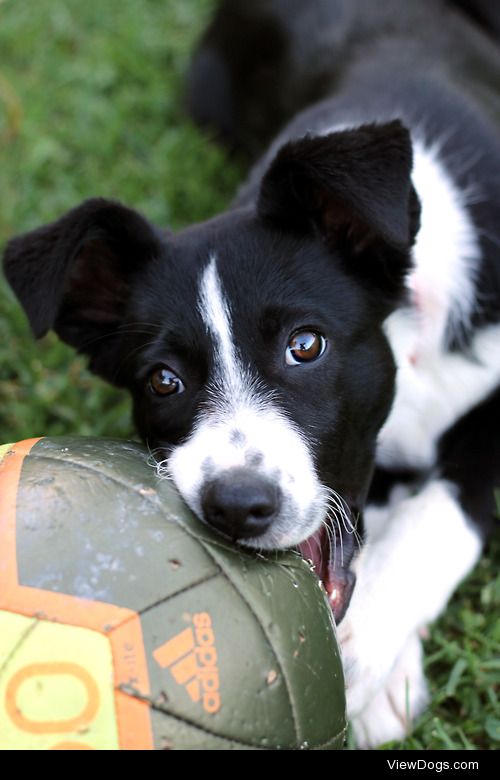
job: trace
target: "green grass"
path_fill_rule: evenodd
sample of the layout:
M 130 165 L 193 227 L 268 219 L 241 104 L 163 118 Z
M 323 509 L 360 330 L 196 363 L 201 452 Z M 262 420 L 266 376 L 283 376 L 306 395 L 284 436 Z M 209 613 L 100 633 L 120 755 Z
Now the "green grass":
M 0 245 L 13 235 L 55 218 L 84 198 L 99 195 L 118 199 L 141 210 L 155 223 L 173 228 L 211 216 L 227 204 L 241 175 L 217 147 L 208 143 L 188 121 L 183 109 L 183 80 L 194 41 L 200 33 L 212 6 L 211 0 L 87 0 L 37 0 L 33 2 L 0 1 Z M 72 432 L 127 436 L 131 431 L 128 400 L 87 373 L 84 363 L 51 336 L 38 345 L 32 342 L 25 319 L 4 283 L 0 282 L 0 440 L 4 441 L 42 434 Z
M 208 217 L 226 205 L 243 173 L 189 123 L 183 111 L 183 80 L 192 47 L 213 6 L 212 0 L 38 0 L 31 2 L 0 0 L 0 246 L 12 235 L 51 220 L 86 197 L 100 195 L 117 198 L 143 211 L 152 221 L 175 228 Z M 497 695 L 500 678 L 500 545 L 495 545 L 456 596 L 445 617 L 434 627 L 427 645 L 427 665 L 434 703 L 402 747 L 409 749 L 500 748 L 500 708 Z M 37 435 L 70 433 L 131 436 L 128 400 L 90 375 L 84 362 L 50 336 L 38 345 L 32 341 L 25 319 L 4 283 L 0 281 L 0 443 Z

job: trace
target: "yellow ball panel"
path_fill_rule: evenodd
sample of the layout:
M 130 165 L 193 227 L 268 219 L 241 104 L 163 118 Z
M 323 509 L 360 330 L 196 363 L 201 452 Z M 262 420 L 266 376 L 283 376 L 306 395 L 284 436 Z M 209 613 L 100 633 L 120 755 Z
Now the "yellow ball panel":
M 74 749 L 119 749 L 114 698 L 113 665 L 109 639 L 93 630 L 25 617 L 0 610 L 0 749 L 58 749 L 65 745 Z

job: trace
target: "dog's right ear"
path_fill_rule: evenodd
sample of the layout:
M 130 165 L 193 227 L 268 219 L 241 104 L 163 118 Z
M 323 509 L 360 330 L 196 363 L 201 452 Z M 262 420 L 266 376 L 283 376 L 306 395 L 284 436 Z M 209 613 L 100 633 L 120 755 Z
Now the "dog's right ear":
M 110 351 L 109 337 L 115 333 L 122 321 L 127 300 L 131 276 L 137 268 L 159 254 L 162 245 L 159 233 L 138 213 L 115 202 L 103 199 L 91 199 L 70 211 L 57 221 L 11 240 L 6 249 L 3 262 L 6 277 L 25 310 L 35 337 L 41 337 L 50 329 L 54 329 L 62 340 L 89 356 L 91 369 L 110 380 L 108 362 Z

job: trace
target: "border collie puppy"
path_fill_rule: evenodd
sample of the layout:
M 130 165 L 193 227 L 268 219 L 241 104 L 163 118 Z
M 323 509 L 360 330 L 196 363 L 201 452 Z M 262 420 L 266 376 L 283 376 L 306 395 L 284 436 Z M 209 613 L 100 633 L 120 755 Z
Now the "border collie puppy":
M 488 79 L 477 72 L 476 33 L 439 16 L 430 23 L 424 14 L 403 33 L 360 41 L 362 55 L 344 63 L 335 96 L 307 110 L 287 126 L 255 168 L 230 211 L 173 235 L 151 225 L 143 216 L 116 202 L 88 200 L 55 222 L 12 240 L 5 251 L 5 273 L 26 311 L 37 338 L 51 329 L 89 359 L 92 371 L 133 394 L 135 425 L 198 518 L 232 541 L 262 550 L 298 546 L 314 563 L 328 593 L 339 626 L 348 688 L 348 706 L 359 746 L 372 746 L 404 735 L 408 718 L 422 711 L 427 695 L 422 666 L 420 631 L 442 611 L 454 589 L 475 564 L 495 515 L 494 492 L 500 481 L 500 139 L 492 76 L 499 58 L 485 40 L 481 57 L 492 62 Z

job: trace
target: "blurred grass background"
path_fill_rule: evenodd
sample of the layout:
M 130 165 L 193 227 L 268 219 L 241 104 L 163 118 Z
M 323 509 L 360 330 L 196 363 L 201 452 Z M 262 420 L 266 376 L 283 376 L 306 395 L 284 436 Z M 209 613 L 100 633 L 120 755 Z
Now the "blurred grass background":
M 54 219 L 86 197 L 98 195 L 115 198 L 144 212 L 154 223 L 175 228 L 209 216 L 224 207 L 235 188 L 239 174 L 215 146 L 210 144 L 190 125 L 183 110 L 183 79 L 192 46 L 208 17 L 212 4 L 209 0 L 91 0 L 33 0 L 29 2 L 0 1 L 0 245 L 14 234 Z M 2 442 L 42 434 L 72 432 L 130 436 L 128 401 L 88 374 L 84 362 L 50 336 L 41 344 L 33 344 L 23 315 L 3 283 L 0 288 L 0 438 Z
M 214 0 L 26 0 L 0 0 L 0 247 L 15 234 L 54 219 L 86 197 L 99 195 L 118 199 L 144 212 L 153 222 L 174 228 L 211 216 L 228 204 L 243 171 L 189 123 L 183 109 L 183 79 L 194 43 L 210 15 Z M 427 667 L 434 701 L 411 737 L 397 747 L 409 749 L 492 749 L 500 747 L 500 707 L 497 699 L 500 680 L 500 545 L 495 546 L 477 567 L 427 641 Z M 0 443 L 41 435 L 74 434 L 131 437 L 128 399 L 89 374 L 83 361 L 50 335 L 40 343 L 33 342 L 25 318 L 4 282 L 0 279 Z

